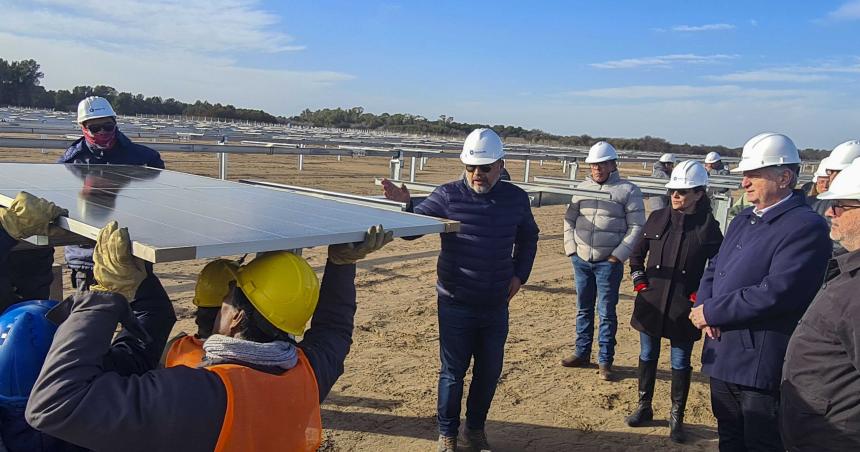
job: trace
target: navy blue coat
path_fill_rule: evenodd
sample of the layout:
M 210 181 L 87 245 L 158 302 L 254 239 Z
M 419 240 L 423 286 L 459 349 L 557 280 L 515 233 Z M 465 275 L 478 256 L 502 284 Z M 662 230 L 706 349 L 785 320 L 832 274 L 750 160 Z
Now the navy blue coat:
M 134 143 L 121 132 L 117 130 L 117 141 L 115 147 L 106 152 L 97 152 L 90 149 L 86 143 L 84 137 L 79 138 L 69 147 L 57 163 L 115 164 L 136 165 L 143 165 L 155 168 L 164 169 L 165 165 L 158 152 L 146 146 Z
M 822 283 L 832 247 L 826 222 L 806 204 L 802 192 L 796 190 L 792 197 L 759 218 L 753 214 L 753 208 L 744 209 L 731 223 L 717 255 L 712 259 L 700 282 L 696 306 L 703 305 L 705 318 L 709 324 L 721 328 L 720 340 L 705 339 L 702 357 L 702 371 L 712 377 L 732 383 L 767 390 L 779 388 L 782 366 L 789 338 Z
M 104 152 L 91 151 L 83 137 L 75 141 L 58 161 L 58 163 L 114 164 L 138 165 L 164 169 L 165 165 L 158 152 L 148 147 L 134 143 L 121 132 L 117 131 L 117 143 L 111 150 Z M 67 265 L 72 268 L 79 269 L 92 269 L 92 247 L 66 246 L 64 250 Z
M 462 179 L 439 186 L 422 202 L 413 208 L 415 213 L 453 220 L 461 222 L 459 232 L 441 234 L 441 250 L 437 264 L 437 290 L 441 296 L 452 298 L 455 302 L 477 306 L 506 303 L 510 281 L 515 275 L 524 283 L 528 280 L 536 253 L 539 230 L 531 211 L 529 199 L 525 191 L 513 184 L 500 181 L 486 194 L 477 194 Z

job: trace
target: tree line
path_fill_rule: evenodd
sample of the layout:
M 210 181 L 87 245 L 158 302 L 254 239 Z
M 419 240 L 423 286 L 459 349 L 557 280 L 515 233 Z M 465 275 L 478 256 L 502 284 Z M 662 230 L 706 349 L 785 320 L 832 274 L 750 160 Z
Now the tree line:
M 100 96 L 108 99 L 117 113 L 123 115 L 143 114 L 201 116 L 272 123 L 285 122 L 286 118 L 275 116 L 261 110 L 240 108 L 230 105 L 215 104 L 198 100 L 193 103 L 185 103 L 172 98 L 163 99 L 157 96 L 146 97 L 142 94 L 134 94 L 127 92 L 120 92 L 112 87 L 103 85 L 91 86 L 77 86 L 70 90 L 47 90 L 39 83 L 44 76 L 40 70 L 40 66 L 35 60 L 9 61 L 0 58 L 0 106 L 5 105 L 50 109 L 75 112 L 79 101 L 89 96 Z
M 214 118 L 312 126 L 317 127 L 352 128 L 407 133 L 460 137 L 479 127 L 490 127 L 506 140 L 536 144 L 571 146 L 590 146 L 599 141 L 606 141 L 620 149 L 636 149 L 648 152 L 665 153 L 704 154 L 714 151 L 726 156 L 740 156 L 740 149 L 721 146 L 681 144 L 671 143 L 662 138 L 647 136 L 636 138 L 594 137 L 587 135 L 555 135 L 539 129 L 526 129 L 516 126 L 456 122 L 452 116 L 442 115 L 432 120 L 419 115 L 400 113 L 385 113 L 377 114 L 366 112 L 363 107 L 324 109 L 313 111 L 306 109 L 294 117 L 275 116 L 262 110 L 241 108 L 198 100 L 193 103 L 185 103 L 172 98 L 151 97 L 119 91 L 109 86 L 77 86 L 70 90 L 47 90 L 39 83 L 44 76 L 36 60 L 8 61 L 0 58 L 0 105 L 24 106 L 74 112 L 79 101 L 87 96 L 100 96 L 109 100 L 117 113 L 124 115 L 140 114 L 202 116 Z M 819 150 L 806 149 L 801 151 L 803 159 L 820 159 Z

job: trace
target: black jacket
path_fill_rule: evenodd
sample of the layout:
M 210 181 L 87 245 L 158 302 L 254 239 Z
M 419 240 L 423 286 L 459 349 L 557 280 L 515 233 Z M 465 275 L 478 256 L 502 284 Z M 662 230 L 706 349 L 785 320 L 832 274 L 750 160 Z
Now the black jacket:
M 682 341 L 695 341 L 701 337 L 701 333 L 688 318 L 692 306 L 690 295 L 697 290 L 708 259 L 717 253 L 723 238 L 719 225 L 710 212 L 701 209 L 691 216 L 667 207 L 651 213 L 644 227 L 642 238 L 629 259 L 635 283 L 644 281 L 640 272 L 644 272 L 650 287 L 636 296 L 631 325 L 637 330 L 653 336 L 659 336 Z
M 860 450 L 860 300 L 856 297 L 860 287 L 860 250 L 837 257 L 838 272 L 823 285 L 796 328 L 789 342 L 782 374 L 781 411 L 782 434 L 786 448 L 790 450 Z

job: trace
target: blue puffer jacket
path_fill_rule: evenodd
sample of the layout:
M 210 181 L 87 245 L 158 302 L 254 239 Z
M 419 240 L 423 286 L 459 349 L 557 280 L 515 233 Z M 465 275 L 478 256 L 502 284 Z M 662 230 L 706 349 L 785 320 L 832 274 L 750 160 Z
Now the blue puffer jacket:
M 158 152 L 148 147 L 134 143 L 118 130 L 116 145 L 110 151 L 100 152 L 91 150 L 83 137 L 75 141 L 58 161 L 58 163 L 114 164 L 141 165 L 163 169 L 165 165 Z
M 114 164 L 139 165 L 163 169 L 165 165 L 158 152 L 148 147 L 134 143 L 117 129 L 117 141 L 115 147 L 105 152 L 91 151 L 83 137 L 73 143 L 58 161 L 58 163 Z M 70 268 L 92 270 L 92 247 L 66 246 L 64 250 L 66 263 Z
M 462 223 L 459 232 L 441 234 L 441 250 L 437 264 L 437 290 L 441 296 L 448 297 L 459 303 L 478 306 L 492 304 L 506 303 L 510 280 L 516 275 L 524 284 L 529 277 L 537 249 L 539 230 L 531 211 L 528 195 L 520 188 L 510 183 L 500 181 L 486 194 L 475 193 L 462 179 L 439 186 L 422 202 L 414 207 L 415 213 L 458 221 Z
M 713 257 L 700 282 L 696 305 L 704 305 L 704 315 L 708 324 L 721 328 L 721 336 L 718 340 L 705 339 L 702 357 L 702 371 L 709 376 L 731 383 L 769 390 L 778 388 L 786 349 L 791 335 L 822 283 L 832 249 L 827 223 L 806 204 L 803 193 L 796 191 L 791 198 L 775 207 L 760 218 L 753 214 L 753 207 L 743 210 L 730 224 L 717 256 Z

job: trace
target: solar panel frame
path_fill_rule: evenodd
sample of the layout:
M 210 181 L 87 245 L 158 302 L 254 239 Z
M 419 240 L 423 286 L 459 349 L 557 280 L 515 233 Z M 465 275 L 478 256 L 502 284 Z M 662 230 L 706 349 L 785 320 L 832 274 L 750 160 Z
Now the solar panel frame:
M 360 241 L 368 227 L 381 223 L 397 237 L 458 231 L 458 222 L 374 207 L 363 203 L 312 196 L 295 191 L 243 184 L 173 171 L 126 165 L 99 165 L 0 163 L 0 205 L 8 206 L 20 190 L 51 200 L 71 213 L 56 220 L 57 226 L 81 236 L 85 241 L 94 240 L 103 224 L 115 220 L 129 229 L 134 255 L 155 263 L 285 249 L 291 249 Z M 51 243 L 47 237 L 34 237 L 30 242 L 42 245 Z

